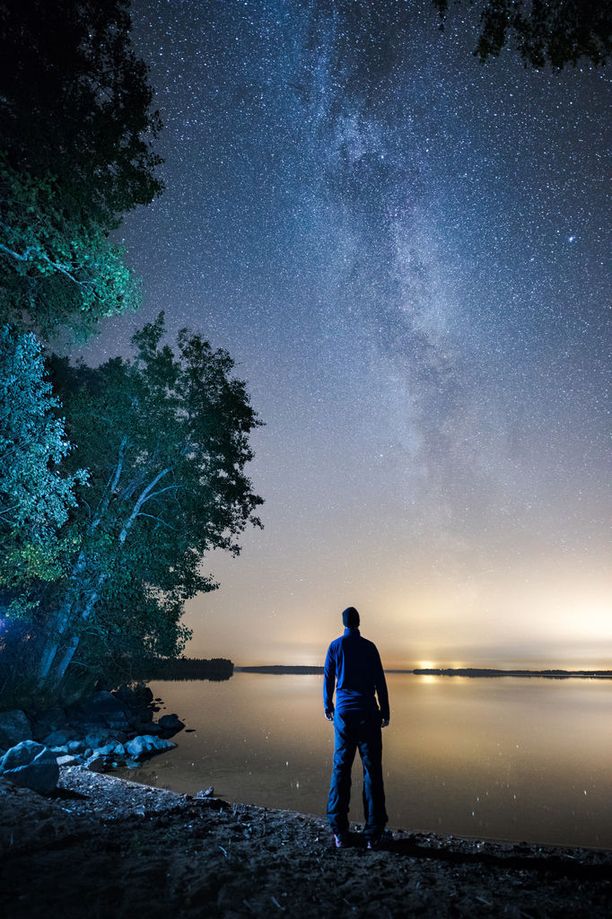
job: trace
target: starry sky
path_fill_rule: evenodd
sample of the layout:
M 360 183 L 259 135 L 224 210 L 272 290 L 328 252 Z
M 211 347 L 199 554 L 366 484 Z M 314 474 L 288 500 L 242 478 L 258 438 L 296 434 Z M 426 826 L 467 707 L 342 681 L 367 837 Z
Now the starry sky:
M 166 191 L 155 203 L 128 216 L 121 231 L 130 263 L 144 280 L 144 305 L 138 314 L 109 320 L 83 354 L 91 363 L 128 350 L 131 332 L 164 308 L 171 335 L 187 324 L 230 351 L 265 424 L 252 439 L 257 456 L 249 471 L 262 497 L 264 531 L 248 530 L 239 559 L 214 553 L 203 562 L 221 583 L 221 589 L 189 602 L 185 621 L 195 630 L 187 654 L 230 657 L 238 663 L 320 663 L 329 641 L 339 632 L 339 612 L 350 603 L 362 611 L 362 633 L 378 643 L 385 665 L 612 666 L 609 405 L 610 336 L 605 165 L 608 77 L 589 65 L 557 72 L 528 70 L 511 50 L 483 65 L 472 56 L 478 25 L 471 10 L 455 9 L 443 33 L 431 3 L 396 0 L 134 0 L 134 42 L 147 61 L 165 128 L 158 142 Z

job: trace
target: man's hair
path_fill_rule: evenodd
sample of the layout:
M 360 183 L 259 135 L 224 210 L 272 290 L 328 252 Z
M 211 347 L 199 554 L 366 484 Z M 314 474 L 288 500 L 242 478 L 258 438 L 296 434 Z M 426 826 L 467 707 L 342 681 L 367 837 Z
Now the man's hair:
M 342 621 L 345 627 L 352 628 L 358 628 L 360 623 L 360 617 L 357 609 L 351 606 L 345 609 L 342 613 Z

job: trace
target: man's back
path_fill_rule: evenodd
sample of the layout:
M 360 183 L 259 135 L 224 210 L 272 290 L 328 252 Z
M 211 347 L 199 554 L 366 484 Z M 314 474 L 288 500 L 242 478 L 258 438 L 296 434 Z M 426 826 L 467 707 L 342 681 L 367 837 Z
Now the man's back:
M 385 678 L 379 653 L 374 643 L 362 637 L 358 628 L 345 628 L 344 634 L 332 642 L 326 656 L 324 675 L 324 702 L 326 710 L 333 710 L 334 683 L 336 686 L 336 710 L 340 712 L 345 711 L 371 711 L 376 709 L 375 692 L 378 697 L 382 719 L 389 719 L 389 709 L 388 696 Z

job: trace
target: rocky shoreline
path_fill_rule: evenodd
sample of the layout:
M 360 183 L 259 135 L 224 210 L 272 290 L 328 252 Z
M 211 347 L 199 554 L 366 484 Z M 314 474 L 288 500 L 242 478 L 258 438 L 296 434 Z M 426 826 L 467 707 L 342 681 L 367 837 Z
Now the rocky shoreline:
M 151 688 L 138 684 L 130 687 L 126 686 L 112 691 L 100 690 L 89 698 L 67 708 L 58 707 L 30 716 L 21 710 L 0 711 L 0 775 L 14 783 L 26 786 L 42 793 L 50 792 L 57 786 L 60 766 L 83 765 L 89 769 L 102 772 L 118 767 L 137 768 L 145 758 L 174 748 L 176 744 L 169 739 L 186 726 L 176 714 L 165 714 L 155 721 L 154 714 L 160 710 L 161 699 L 154 699 Z
M 0 779 L 0 912 L 8 919 L 44 917 L 129 917 L 142 913 L 150 917 L 228 917 L 284 914 L 302 917 L 394 916 L 469 917 L 609 917 L 612 911 L 612 852 L 493 842 L 393 831 L 378 852 L 365 851 L 356 825 L 351 849 L 334 850 L 323 819 L 294 813 L 229 803 L 210 796 L 210 790 L 193 796 L 150 787 L 92 771 L 82 766 L 61 766 L 57 791 L 47 797 Z

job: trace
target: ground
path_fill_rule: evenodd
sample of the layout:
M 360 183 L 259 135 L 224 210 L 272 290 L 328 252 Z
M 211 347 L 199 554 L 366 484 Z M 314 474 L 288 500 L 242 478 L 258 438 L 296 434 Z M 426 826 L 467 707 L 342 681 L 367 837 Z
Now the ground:
M 0 782 L 0 846 L 0 913 L 6 919 L 46 917 L 101 919 L 142 915 L 149 917 L 228 917 L 284 914 L 302 917 L 386 916 L 477 917 L 610 917 L 612 913 L 612 852 L 527 846 L 400 832 L 395 832 L 382 851 L 366 852 L 356 833 L 353 848 L 335 851 L 323 820 L 299 814 L 182 795 L 74 767 L 62 769 L 58 794 L 50 798 Z

